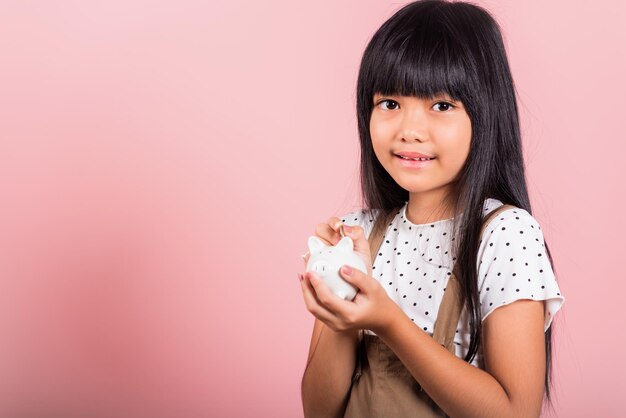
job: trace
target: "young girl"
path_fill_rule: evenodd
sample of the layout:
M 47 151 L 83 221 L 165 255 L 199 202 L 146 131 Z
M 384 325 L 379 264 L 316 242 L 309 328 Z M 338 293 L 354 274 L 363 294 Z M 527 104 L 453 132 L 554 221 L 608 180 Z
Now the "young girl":
M 342 232 L 353 239 L 356 249 L 370 267 L 367 275 L 355 269 L 339 274 L 360 290 L 352 302 L 334 296 L 316 273 L 299 274 L 306 307 L 316 317 L 306 369 L 302 381 L 302 399 L 306 417 L 376 416 L 527 417 L 540 415 L 544 395 L 550 402 L 550 380 L 552 320 L 565 301 L 555 278 L 551 255 L 539 224 L 532 214 L 526 183 L 514 86 L 499 26 L 486 10 L 469 2 L 416 1 L 401 8 L 375 34 L 364 52 L 358 78 L 357 107 L 361 154 L 361 176 L 364 208 L 318 224 L 316 234 L 329 245 L 337 244 Z M 463 306 L 449 351 L 433 338 L 445 291 L 456 281 Z M 371 373 L 371 384 L 402 375 L 409 380 L 388 386 L 379 382 L 365 399 L 354 394 L 361 373 Z M 371 254 L 369 239 L 377 219 L 385 219 L 383 240 L 375 254 Z M 431 400 L 429 413 L 410 409 L 415 397 Z M 485 216 L 503 205 L 500 213 L 490 219 Z M 365 343 L 367 355 L 359 357 Z

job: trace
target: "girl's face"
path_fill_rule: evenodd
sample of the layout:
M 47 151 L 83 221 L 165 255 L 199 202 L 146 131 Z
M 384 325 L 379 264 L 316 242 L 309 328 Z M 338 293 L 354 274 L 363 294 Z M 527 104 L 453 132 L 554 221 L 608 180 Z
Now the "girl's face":
M 370 119 L 370 133 L 375 154 L 382 165 L 391 176 L 401 187 L 410 192 L 412 198 L 418 196 L 424 197 L 424 203 L 436 205 L 438 199 L 445 195 L 447 187 L 459 172 L 467 158 L 469 152 L 472 132 L 470 119 L 462 103 L 453 101 L 448 95 L 443 94 L 431 100 L 408 96 L 383 96 L 375 93 L 373 100 L 374 107 Z M 411 152 L 424 154 L 435 159 L 425 163 L 404 160 L 396 155 L 403 152 Z

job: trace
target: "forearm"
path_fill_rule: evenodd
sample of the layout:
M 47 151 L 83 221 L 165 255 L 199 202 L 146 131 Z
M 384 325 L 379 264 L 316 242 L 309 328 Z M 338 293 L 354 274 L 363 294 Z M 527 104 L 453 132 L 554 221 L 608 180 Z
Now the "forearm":
M 503 387 L 492 375 L 466 362 L 450 352 L 412 322 L 399 307 L 390 328 L 375 332 L 394 352 L 423 389 L 444 411 L 448 416 L 469 418 L 474 417 L 514 417 L 519 416 Z
M 305 417 L 342 417 L 356 362 L 356 344 L 358 336 L 358 330 L 347 332 L 336 332 L 329 328 L 324 326 L 315 349 L 302 378 L 302 398 Z

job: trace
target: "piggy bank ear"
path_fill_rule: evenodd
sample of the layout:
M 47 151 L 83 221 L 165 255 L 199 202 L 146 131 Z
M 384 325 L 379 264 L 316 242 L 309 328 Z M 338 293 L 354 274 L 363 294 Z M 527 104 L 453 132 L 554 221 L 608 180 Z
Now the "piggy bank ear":
M 350 251 L 350 252 L 354 250 L 354 244 L 351 238 L 347 237 L 343 237 L 335 246 L 337 248 L 346 251 Z
M 308 248 L 310 253 L 313 254 L 319 251 L 325 247 L 327 247 L 326 246 L 323 241 L 322 241 L 316 236 L 310 236 L 308 239 Z

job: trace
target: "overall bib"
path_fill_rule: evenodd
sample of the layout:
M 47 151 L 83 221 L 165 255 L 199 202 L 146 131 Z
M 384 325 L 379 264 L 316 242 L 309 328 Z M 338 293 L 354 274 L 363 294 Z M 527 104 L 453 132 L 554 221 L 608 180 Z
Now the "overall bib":
M 344 418 L 417 418 L 448 417 L 444 412 L 427 394 L 392 350 L 377 336 L 368 334 L 360 329 L 356 365 Z M 459 271 L 456 263 L 446 286 L 443 298 L 439 308 L 432 338 L 456 356 L 454 339 L 462 308 L 460 285 L 457 279 Z M 371 253 L 374 261 L 384 236 L 384 228 L 374 228 L 369 240 Z M 490 220 L 502 211 L 517 207 L 505 204 L 493 210 L 483 218 L 481 236 Z

